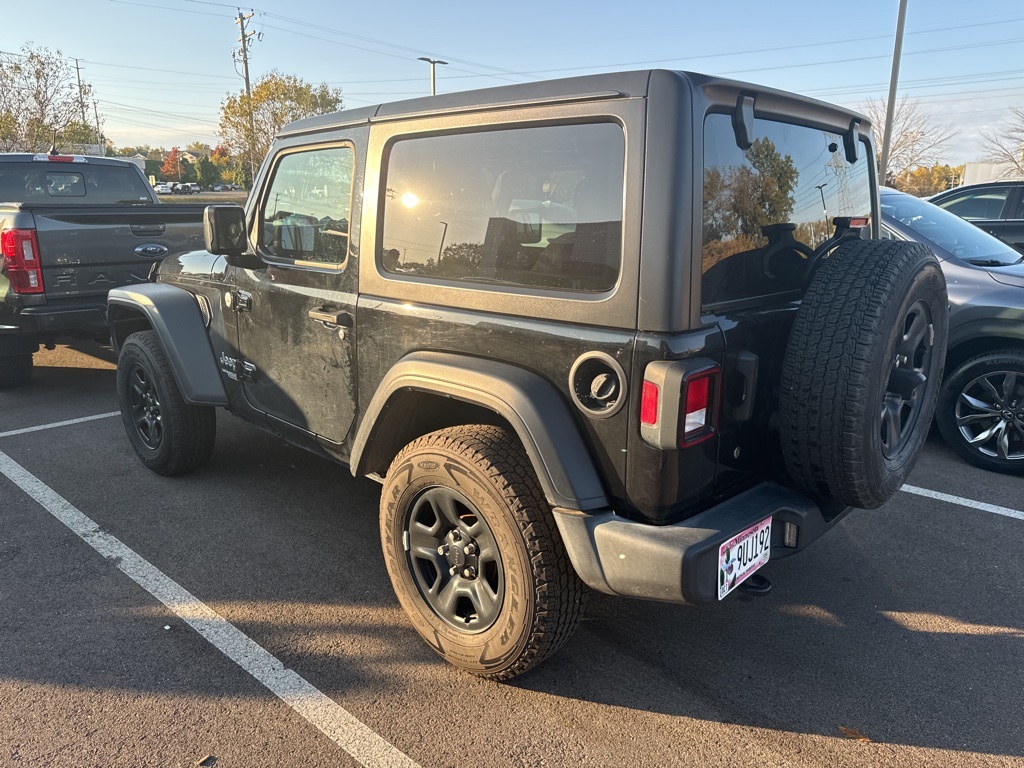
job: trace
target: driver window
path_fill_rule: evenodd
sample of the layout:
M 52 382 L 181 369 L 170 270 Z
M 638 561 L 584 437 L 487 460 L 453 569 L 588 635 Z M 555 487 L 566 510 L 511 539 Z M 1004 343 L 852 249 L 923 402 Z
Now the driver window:
M 261 248 L 271 256 L 295 261 L 337 265 L 344 263 L 347 256 L 354 170 L 354 153 L 351 147 L 332 147 L 286 154 L 279 160 L 260 212 Z

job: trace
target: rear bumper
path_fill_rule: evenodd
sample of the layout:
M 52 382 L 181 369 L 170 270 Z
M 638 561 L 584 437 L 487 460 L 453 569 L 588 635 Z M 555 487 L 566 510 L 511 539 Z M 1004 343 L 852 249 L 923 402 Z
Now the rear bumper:
M 577 574 L 592 588 L 610 594 L 679 603 L 711 603 L 717 601 L 717 564 L 719 547 L 731 537 L 769 516 L 773 517 L 771 556 L 773 560 L 793 554 L 809 546 L 847 514 L 851 508 L 840 509 L 829 518 L 816 503 L 802 494 L 774 483 L 765 482 L 691 518 L 673 525 L 655 526 L 625 519 L 610 512 L 589 513 L 555 508 L 555 519 Z M 795 547 L 784 544 L 787 523 L 796 527 Z
M 104 338 L 110 336 L 106 320 L 105 297 L 86 302 L 62 303 L 58 304 L 50 303 L 31 306 L 12 307 L 8 305 L 0 313 L 0 335 L 28 335 L 40 337 L 69 336 Z

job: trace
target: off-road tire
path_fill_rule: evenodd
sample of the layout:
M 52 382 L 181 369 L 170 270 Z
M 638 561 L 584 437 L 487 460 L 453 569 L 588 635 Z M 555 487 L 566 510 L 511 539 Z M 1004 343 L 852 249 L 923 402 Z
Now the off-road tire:
M 938 399 L 946 345 L 948 308 L 944 276 L 934 255 L 924 245 L 890 240 L 850 240 L 823 258 L 812 278 L 794 322 L 784 358 L 780 392 L 780 439 L 786 467 L 793 480 L 814 497 L 862 508 L 875 508 L 886 502 L 903 484 L 921 452 Z M 911 391 L 910 380 L 914 382 L 908 401 L 901 401 L 895 390 Z M 912 359 L 900 365 L 905 349 L 913 349 Z M 921 331 L 916 319 L 925 323 L 925 335 L 915 344 Z
M 939 400 L 936 421 L 945 441 L 957 454 L 972 464 L 988 470 L 1010 474 L 1024 474 L 1024 350 L 1005 349 L 984 354 L 964 362 L 946 377 Z M 979 417 L 974 421 L 968 421 L 963 425 L 968 435 L 963 434 L 957 420 L 958 401 L 964 392 L 975 401 L 975 406 L 982 404 L 992 406 L 990 418 L 985 416 L 986 409 L 971 406 L 969 402 L 960 403 L 962 417 Z M 968 436 L 978 438 L 991 428 L 995 430 L 992 435 L 972 445 Z M 986 391 L 981 379 L 987 379 L 992 388 Z M 1006 374 L 1016 374 L 1008 388 Z M 1005 449 L 999 446 L 1004 434 L 1006 438 Z
M 172 476 L 188 473 L 205 464 L 212 454 L 216 435 L 216 415 L 213 407 L 189 405 L 182 397 L 156 332 L 144 331 L 131 334 L 124 343 L 119 354 L 116 381 L 123 424 L 136 454 L 148 468 L 161 475 Z M 146 407 L 144 402 L 155 403 L 155 414 L 146 413 L 150 430 L 148 435 L 135 419 L 140 409 Z M 148 392 L 153 397 L 148 401 L 142 400 Z
M 382 548 L 394 590 L 415 629 L 433 650 L 457 667 L 484 678 L 507 680 L 527 672 L 556 651 L 571 635 L 583 614 L 585 590 L 572 566 L 528 458 L 516 438 L 500 427 L 473 425 L 446 429 L 423 436 L 405 447 L 392 462 L 385 479 L 380 510 Z M 484 629 L 474 632 L 460 630 L 441 617 L 418 585 L 413 568 L 423 567 L 406 548 L 412 539 L 406 531 L 416 505 L 428 493 L 451 493 L 463 497 L 493 535 L 500 561 L 504 592 L 495 620 Z M 446 561 L 438 554 L 438 579 L 444 579 Z
M 7 356 L 0 357 L 0 389 L 6 389 L 25 385 L 31 380 L 33 367 L 33 354 L 22 354 L 21 355 Z

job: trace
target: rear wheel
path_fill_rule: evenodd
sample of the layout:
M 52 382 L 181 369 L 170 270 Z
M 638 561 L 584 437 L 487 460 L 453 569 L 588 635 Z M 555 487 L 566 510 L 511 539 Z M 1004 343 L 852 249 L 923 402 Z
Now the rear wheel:
M 0 389 L 11 388 L 27 384 L 31 379 L 33 367 L 33 354 L 28 354 L 0 357 Z
M 169 476 L 187 473 L 206 463 L 212 454 L 216 433 L 216 417 L 213 407 L 189 405 L 183 399 L 157 335 L 153 330 L 131 334 L 122 347 L 118 361 L 117 376 L 117 389 L 124 426 L 134 449 L 142 462 L 154 472 Z
M 949 375 L 944 383 L 937 414 L 937 420 L 941 433 L 951 448 L 967 461 L 985 469 L 1007 473 L 1024 473 L 1024 352 L 1017 350 L 1002 350 L 979 356 L 965 362 Z
M 393 587 L 414 628 L 437 653 L 454 665 L 485 678 L 508 680 L 530 670 L 558 649 L 573 632 L 583 612 L 584 589 L 571 564 L 526 455 L 513 435 L 497 427 L 479 425 L 442 430 L 425 436 L 405 447 L 389 467 L 381 499 L 381 530 L 384 555 Z

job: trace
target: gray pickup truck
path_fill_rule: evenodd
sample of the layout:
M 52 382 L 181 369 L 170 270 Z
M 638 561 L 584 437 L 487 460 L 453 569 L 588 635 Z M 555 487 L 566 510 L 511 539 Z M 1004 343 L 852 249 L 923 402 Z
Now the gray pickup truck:
M 108 340 L 105 303 L 110 288 L 146 281 L 152 265 L 168 255 L 201 247 L 203 205 L 161 205 L 139 168 L 128 161 L 106 158 L 42 154 L 1 154 L 0 159 L 0 246 L 3 262 L 0 271 L 0 389 L 25 384 L 31 379 L 32 357 L 41 344 L 50 347 L 60 340 L 74 338 Z

